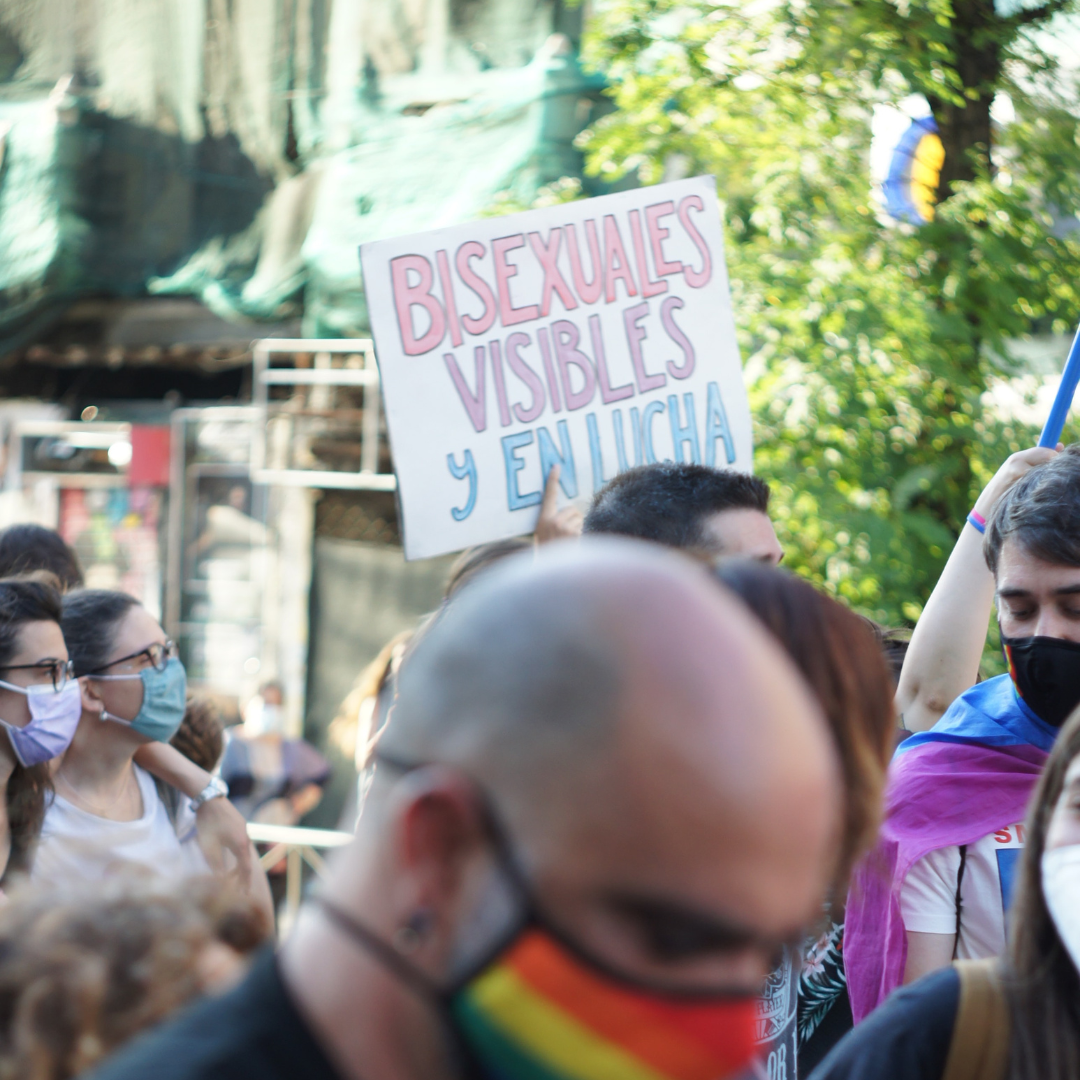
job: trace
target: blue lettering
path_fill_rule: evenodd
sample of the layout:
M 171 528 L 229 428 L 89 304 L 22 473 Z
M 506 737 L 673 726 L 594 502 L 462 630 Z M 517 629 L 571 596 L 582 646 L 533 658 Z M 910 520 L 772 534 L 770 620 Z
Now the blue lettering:
M 469 478 L 469 492 L 464 508 L 451 508 L 451 513 L 454 520 L 459 522 L 468 518 L 474 509 L 477 497 L 477 471 L 474 458 L 470 449 L 465 449 L 464 454 L 464 465 L 458 466 L 452 453 L 447 455 L 447 464 L 452 475 L 459 480 Z
M 706 445 L 705 462 L 707 466 L 714 467 L 716 463 L 716 440 L 723 438 L 727 464 L 733 463 L 736 457 L 734 445 L 720 391 L 717 382 L 709 382 L 708 386 L 706 428 L 705 441 Z
M 513 511 L 539 505 L 542 500 L 541 492 L 537 491 L 521 494 L 518 488 L 518 473 L 525 465 L 525 461 L 518 456 L 517 451 L 533 442 L 533 434 L 530 430 L 502 437 L 501 442 L 503 450 L 506 475 L 508 509 Z
M 548 430 L 544 426 L 537 429 L 542 479 L 545 484 L 551 467 L 556 464 L 561 465 L 560 486 L 567 498 L 576 498 L 578 491 L 575 465 L 567 420 L 559 420 L 557 426 L 561 448 L 561 453 L 557 450 Z M 538 491 L 536 501 L 540 502 L 540 495 Z M 531 443 L 532 436 L 530 432 L 528 438 Z
M 683 463 L 683 444 L 690 444 L 690 461 L 699 465 L 701 461 L 693 394 L 689 392 L 683 395 L 687 418 L 685 426 L 680 423 L 678 400 L 676 395 L 668 395 L 668 408 L 676 463 Z
M 622 413 L 621 409 L 616 409 L 611 412 L 614 432 L 619 473 L 629 468 L 626 452 Z
M 642 440 L 644 445 L 645 459 L 648 464 L 653 464 L 657 463 L 652 440 L 652 423 L 656 415 L 663 412 L 665 407 L 663 401 L 652 401 L 644 409 L 641 423 L 642 431 Z
M 635 467 L 644 464 L 642 443 L 640 415 L 637 407 L 631 407 L 630 412 L 630 418 L 634 447 Z
M 593 490 L 598 491 L 602 488 L 605 482 L 603 466 L 603 459 L 597 421 L 595 412 L 586 415 L 593 479 Z

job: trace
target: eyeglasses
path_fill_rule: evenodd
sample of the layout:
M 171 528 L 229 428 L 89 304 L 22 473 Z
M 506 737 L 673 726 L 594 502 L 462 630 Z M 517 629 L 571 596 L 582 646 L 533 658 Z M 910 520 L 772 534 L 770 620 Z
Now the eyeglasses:
M 167 665 L 168 661 L 178 656 L 178 650 L 176 644 L 168 639 L 165 643 L 154 643 L 137 652 L 110 662 L 84 674 L 91 675 L 96 675 L 120 664 L 142 658 L 157 671 L 163 671 Z
M 69 679 L 74 677 L 74 667 L 73 662 L 56 659 L 46 659 L 36 663 L 19 665 L 11 665 L 0 667 L 0 671 L 32 670 L 47 673 L 51 680 L 54 690 L 58 692 L 63 689 Z

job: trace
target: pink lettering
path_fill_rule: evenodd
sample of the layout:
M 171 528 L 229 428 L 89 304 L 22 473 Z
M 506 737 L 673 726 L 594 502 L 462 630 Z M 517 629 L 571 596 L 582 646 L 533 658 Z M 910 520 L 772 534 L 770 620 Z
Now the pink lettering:
M 677 213 L 680 221 L 686 230 L 690 238 L 701 254 L 703 262 L 701 270 L 695 270 L 684 264 L 683 269 L 685 280 L 690 287 L 698 288 L 708 283 L 711 278 L 712 266 L 710 253 L 706 242 L 690 218 L 690 209 L 701 211 L 705 208 L 700 196 L 695 194 L 684 197 L 680 202 Z
M 510 411 L 507 396 L 500 342 L 493 339 L 489 344 L 489 351 L 501 426 L 506 427 L 511 423 Z
M 553 292 L 557 292 L 566 310 L 574 310 L 578 305 L 573 293 L 560 272 L 556 262 L 562 238 L 562 228 L 556 227 L 551 230 L 546 246 L 537 231 L 529 234 L 530 243 L 543 269 L 544 275 L 540 308 L 540 317 L 547 317 L 550 311 Z
M 443 309 L 431 294 L 433 279 L 432 267 L 425 257 L 417 255 L 405 255 L 390 260 L 392 288 L 400 333 L 405 354 L 411 356 L 425 353 L 439 345 L 445 333 L 446 323 Z M 422 306 L 428 313 L 431 325 L 421 338 L 415 337 L 412 313 L 413 306 Z M 414 284 L 408 283 L 410 270 L 420 276 Z
M 460 346 L 463 340 L 453 290 L 452 278 L 446 250 L 441 249 L 436 252 L 436 261 L 438 268 L 451 340 L 454 347 Z
M 508 326 L 536 319 L 539 313 L 536 305 L 528 305 L 518 308 L 512 306 L 509 287 L 509 280 L 518 274 L 518 266 L 507 261 L 507 252 L 524 246 L 525 241 L 521 233 L 514 236 L 498 238 L 493 241 L 492 247 L 497 289 L 499 300 L 499 310 L 501 325 Z
M 624 324 L 639 393 L 643 394 L 666 385 L 666 376 L 662 373 L 650 375 L 646 372 L 641 343 L 647 336 L 647 330 L 639 323 L 649 315 L 649 303 L 643 302 L 626 309 L 624 313 Z
M 562 409 L 557 380 L 552 359 L 548 334 L 548 330 L 542 327 L 538 331 L 538 342 L 546 375 L 553 412 L 558 413 Z
M 616 281 L 622 279 L 628 296 L 636 296 L 637 292 L 616 220 L 613 215 L 604 215 L 604 234 L 605 302 L 610 303 L 616 299 Z
M 633 384 L 629 383 L 619 387 L 611 388 L 602 333 L 602 329 L 599 316 L 594 314 L 589 317 L 590 333 L 596 359 L 596 368 L 602 399 L 605 404 L 621 400 L 633 396 Z
M 531 423 L 543 412 L 546 400 L 543 382 L 537 374 L 520 355 L 520 349 L 531 344 L 531 336 L 522 332 L 515 332 L 507 338 L 505 351 L 508 364 L 515 375 L 528 387 L 532 399 L 528 409 L 523 408 L 521 404 L 515 403 L 512 408 L 515 418 L 522 423 Z
M 583 273 L 578 246 L 575 226 L 571 224 L 566 226 L 566 235 L 573 282 L 578 295 L 584 304 L 588 305 L 597 302 L 603 288 L 603 274 L 595 219 L 586 219 L 584 225 L 594 277 L 591 282 L 586 282 Z
M 629 216 L 633 245 L 638 268 L 638 274 L 642 290 L 642 296 L 646 298 L 666 292 L 669 284 L 665 281 L 654 281 L 650 279 L 647 263 L 639 211 L 634 209 L 629 212 Z
M 486 428 L 485 359 L 485 351 L 483 346 L 476 346 L 474 352 L 476 390 L 475 394 L 470 390 L 453 353 L 444 353 L 444 361 L 448 369 L 458 394 L 476 432 L 483 432 Z
M 675 295 L 665 299 L 661 305 L 661 322 L 668 335 L 682 351 L 685 359 L 682 365 L 676 365 L 674 361 L 667 361 L 666 369 L 673 378 L 684 379 L 692 375 L 695 368 L 696 358 L 693 346 L 682 330 L 674 321 L 673 311 L 684 307 L 684 301 Z
M 660 225 L 660 219 L 674 213 L 674 204 L 670 200 L 662 203 L 649 206 L 645 208 L 646 228 L 649 236 L 656 273 L 658 277 L 676 274 L 683 270 L 683 264 L 679 262 L 666 262 L 663 252 L 662 243 L 670 234 L 670 230 Z
M 596 374 L 590 359 L 577 348 L 580 340 L 580 334 L 575 324 L 565 319 L 554 322 L 551 327 L 567 410 L 572 411 L 582 408 L 590 403 L 595 394 L 596 384 Z M 584 380 L 582 388 L 576 391 L 572 387 L 571 367 L 577 368 Z
M 468 241 L 460 246 L 455 255 L 455 266 L 462 281 L 482 302 L 484 306 L 480 318 L 475 319 L 469 315 L 463 315 L 462 322 L 465 330 L 474 335 L 485 333 L 493 324 L 498 310 L 493 292 L 487 282 L 472 269 L 470 260 L 485 256 L 485 247 L 477 241 Z

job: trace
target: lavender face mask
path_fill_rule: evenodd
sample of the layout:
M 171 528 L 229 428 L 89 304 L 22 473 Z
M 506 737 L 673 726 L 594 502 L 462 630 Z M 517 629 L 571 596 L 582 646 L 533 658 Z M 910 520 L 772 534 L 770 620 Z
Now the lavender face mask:
M 77 680 L 70 680 L 58 691 L 51 685 L 37 685 L 26 688 L 0 681 L 0 687 L 26 695 L 31 715 L 31 721 L 21 728 L 0 718 L 0 723 L 7 731 L 13 750 L 20 764 L 27 767 L 47 761 L 63 753 L 71 742 L 82 713 L 81 687 Z

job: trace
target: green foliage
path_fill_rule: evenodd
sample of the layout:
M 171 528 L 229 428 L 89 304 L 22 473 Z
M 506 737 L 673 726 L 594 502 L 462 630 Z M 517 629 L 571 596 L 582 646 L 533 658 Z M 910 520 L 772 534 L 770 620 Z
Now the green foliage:
M 728 268 L 755 425 L 756 467 L 774 486 L 774 514 L 791 566 L 874 618 L 893 624 L 915 621 L 979 490 L 1007 454 L 1034 442 L 1037 433 L 989 416 L 982 398 L 1007 340 L 1033 331 L 1070 329 L 1080 313 L 1080 234 L 1060 235 L 1051 218 L 1080 204 L 1080 128 L 1068 98 L 1055 88 L 1053 65 L 1027 42 L 1023 23 L 999 21 L 1001 71 L 995 88 L 1009 93 L 1017 118 L 997 134 L 993 171 L 978 167 L 973 181 L 957 183 L 931 223 L 917 228 L 888 220 L 870 188 L 869 157 L 873 108 L 932 86 L 963 103 L 967 89 L 955 61 L 950 0 L 755 2 L 751 0 L 601 0 L 587 43 L 587 59 L 609 74 L 616 109 L 580 137 L 590 174 L 613 181 L 634 171 L 644 184 L 674 175 L 714 174 L 724 207 Z

